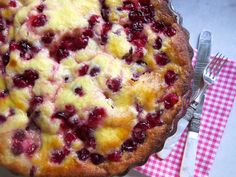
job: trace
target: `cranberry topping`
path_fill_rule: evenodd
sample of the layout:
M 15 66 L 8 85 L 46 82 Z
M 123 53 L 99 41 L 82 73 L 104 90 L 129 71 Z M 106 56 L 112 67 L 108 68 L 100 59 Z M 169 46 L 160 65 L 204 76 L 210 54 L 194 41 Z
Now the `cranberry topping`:
M 31 26 L 36 27 L 40 27 L 45 25 L 47 21 L 47 19 L 46 15 L 42 14 L 41 14 L 31 17 Z
M 89 67 L 87 64 L 83 65 L 79 70 L 79 76 L 84 76 L 88 73 Z
M 26 71 L 22 74 L 19 74 L 15 76 L 14 75 L 13 81 L 14 85 L 19 88 L 24 88 L 28 86 L 34 86 L 35 82 L 39 77 L 39 75 L 37 71 L 33 70 L 24 70 Z
M 108 88 L 114 92 L 118 92 L 121 88 L 121 79 L 119 78 L 115 78 L 113 79 L 108 79 L 106 83 Z
M 24 130 L 17 130 L 14 134 L 12 138 L 12 141 L 11 150 L 14 155 L 19 155 L 23 153 L 24 152 L 23 145 L 23 141 L 25 140 L 26 136 Z
M 132 137 L 135 142 L 138 143 L 142 144 L 144 141 L 146 137 L 146 131 L 144 129 L 140 128 L 138 126 L 134 128 L 132 133 Z
M 157 21 L 153 23 L 152 26 L 151 25 L 153 31 L 158 33 L 159 32 L 164 32 L 164 31 L 166 27 L 164 22 L 162 21 Z
M 122 156 L 122 152 L 120 151 L 115 151 L 114 153 L 108 154 L 107 158 L 109 161 L 113 161 L 116 162 L 120 161 L 120 160 Z
M 179 99 L 177 95 L 175 93 L 171 93 L 171 94 L 166 95 L 163 100 L 164 100 L 164 104 L 166 109 L 170 109 L 177 103 Z
M 82 87 L 78 87 L 76 88 L 75 89 L 75 93 L 81 97 L 84 96 L 85 92 L 84 94 L 84 91 Z
M 96 128 L 98 125 L 103 119 L 104 118 L 108 115 L 107 114 L 104 108 L 100 108 L 96 107 L 90 114 L 89 112 L 88 125 L 88 126 L 92 128 Z
M 87 36 L 83 35 L 82 35 L 78 37 L 76 41 L 76 49 L 78 50 L 86 48 L 88 44 L 89 38 Z
M 90 72 L 90 76 L 94 77 L 97 76 L 100 72 L 101 71 L 99 67 L 97 66 L 93 66 L 95 67 L 91 68 Z
M 1 115 L 0 116 L 0 125 L 4 123 L 5 121 L 6 123 L 7 118 L 5 116 Z
M 6 24 L 4 19 L 0 16 L 0 32 L 6 29 Z
M 171 26 L 167 26 L 164 32 L 166 36 L 167 35 L 169 37 L 171 37 L 175 35 L 176 34 L 176 30 Z
M 96 24 L 97 23 L 99 22 L 98 18 L 99 20 L 99 16 L 97 15 L 92 15 L 89 20 L 89 24 L 92 29 Z
M 71 146 L 72 142 L 76 140 L 76 135 L 70 132 L 67 132 L 64 136 L 64 140 L 67 146 Z
M 60 111 L 53 114 L 53 118 L 59 118 L 57 119 L 67 120 L 71 117 L 76 114 L 76 110 L 74 106 L 72 105 L 67 105 L 66 104 L 65 109 L 64 111 Z
M 142 5 L 150 5 L 150 0 L 138 0 L 138 2 Z
M 5 98 L 9 93 L 10 92 L 6 89 L 2 91 L 0 91 L 0 98 Z
M 94 36 L 94 33 L 92 29 L 86 29 L 83 33 L 83 35 L 91 38 Z
M 9 3 L 9 7 L 11 7 L 15 8 L 17 5 L 15 0 L 11 0 Z
M 155 60 L 158 65 L 163 66 L 170 62 L 170 61 L 166 53 L 164 52 L 162 52 L 160 53 L 155 56 Z
M 153 47 L 153 48 L 158 50 L 161 49 L 162 45 L 162 39 L 158 36 L 155 41 Z
M 101 4 L 102 3 L 101 9 L 101 13 L 102 17 L 104 20 L 104 21 L 108 22 L 109 20 L 109 9 L 105 4 L 105 0 L 102 0 Z
M 149 122 L 147 120 L 143 120 L 139 122 L 138 122 L 134 128 L 135 129 L 140 129 L 144 131 L 145 131 L 150 128 L 151 128 Z
M 122 9 L 125 10 L 134 10 L 135 9 L 135 5 L 134 2 L 133 2 L 129 0 L 123 2 L 123 6 Z
M 42 4 L 38 6 L 37 9 L 38 12 L 41 13 L 44 11 L 45 7 L 46 6 Z
M 28 145 L 27 149 L 25 151 L 26 154 L 30 156 L 31 155 L 37 150 L 38 147 L 39 146 L 34 143 L 33 143 L 29 145 Z
M 159 110 L 159 111 L 154 112 L 156 113 L 148 113 L 146 117 L 146 119 L 148 122 L 150 126 L 150 128 L 153 128 L 154 127 L 163 125 L 163 122 L 160 118 L 163 113 L 163 110 Z
M 10 47 L 12 51 L 13 50 L 18 49 L 20 52 L 20 56 L 25 59 L 28 60 L 32 59 L 33 58 L 35 54 L 39 52 L 39 49 L 35 47 L 27 41 L 25 40 L 21 40 L 23 41 L 20 41 L 17 43 L 12 42 Z
M 102 29 L 101 38 L 101 44 L 103 45 L 107 43 L 108 37 L 107 35 L 108 33 L 112 28 L 112 24 L 108 22 L 104 24 Z
M 127 140 L 123 143 L 123 144 L 121 148 L 122 151 L 126 151 L 131 152 L 136 150 L 137 148 L 137 144 L 133 139 L 129 139 Z
M 141 11 L 139 10 L 134 10 L 130 11 L 129 15 L 129 19 L 134 22 L 139 21 L 143 21 L 143 15 Z
M 5 37 L 1 32 L 0 34 L 0 42 L 5 42 L 6 38 Z
M 44 100 L 42 96 L 35 96 L 35 98 L 34 96 L 30 102 L 31 107 L 32 106 L 36 106 L 43 103 L 43 99 Z
M 154 19 L 155 14 L 155 10 L 153 6 L 151 5 L 147 6 L 142 6 L 141 9 L 142 12 L 144 17 L 143 20 L 144 23 L 149 23 L 153 21 Z
M 132 34 L 131 39 L 132 44 L 133 44 L 139 48 L 141 48 L 145 46 L 147 42 L 147 38 L 148 39 L 146 35 L 140 32 L 136 32 Z
M 87 160 L 90 156 L 90 152 L 85 148 L 84 148 L 79 151 L 77 151 L 77 155 L 79 159 L 79 160 L 83 161 Z
M 68 149 L 64 148 L 63 150 L 56 150 L 52 152 L 51 156 L 51 160 L 52 162 L 60 164 L 70 152 Z
M 88 139 L 85 143 L 86 147 L 92 147 L 94 150 L 96 147 L 96 142 L 95 138 L 92 138 Z
M 8 62 L 9 64 L 10 57 L 9 52 L 6 52 L 2 57 L 2 61 L 4 66 L 7 66 Z
M 30 174 L 29 172 L 30 177 L 35 177 L 36 172 L 37 170 L 35 166 L 32 166 L 30 170 Z
M 52 40 L 53 41 L 55 34 L 52 32 L 46 32 L 41 39 L 41 41 L 45 44 L 51 44 Z
M 174 84 L 174 83 L 177 79 L 177 75 L 178 76 L 174 71 L 170 70 L 168 70 L 165 75 L 164 77 L 165 79 L 166 84 L 170 86 Z
M 94 137 L 94 130 L 88 126 L 87 125 L 84 125 L 80 126 L 77 130 L 77 135 L 82 141 L 86 141 L 90 139 L 93 139 Z
M 80 122 L 78 117 L 75 115 L 71 117 L 67 120 L 67 123 L 71 126 L 69 127 L 73 126 L 71 127 L 76 127 Z
M 98 165 L 104 162 L 105 160 L 105 158 L 101 155 L 97 153 L 92 153 L 90 156 L 91 160 L 93 164 Z
M 66 49 L 62 47 L 60 47 L 56 50 L 55 57 L 58 63 L 60 63 L 60 61 L 69 56 L 69 51 Z M 54 55 L 53 53 L 52 55 Z
M 130 29 L 134 32 L 139 32 L 143 31 L 144 27 L 143 22 L 139 21 L 135 21 L 137 22 L 132 23 L 130 28 L 132 28 Z
M 17 141 L 13 141 L 12 145 L 11 146 L 11 150 L 14 155 L 19 155 L 23 153 L 23 147 L 22 142 Z
M 75 51 L 77 49 L 76 46 L 76 42 L 74 37 L 70 36 L 66 36 L 61 40 L 60 44 L 60 48 L 63 48 L 68 50 Z

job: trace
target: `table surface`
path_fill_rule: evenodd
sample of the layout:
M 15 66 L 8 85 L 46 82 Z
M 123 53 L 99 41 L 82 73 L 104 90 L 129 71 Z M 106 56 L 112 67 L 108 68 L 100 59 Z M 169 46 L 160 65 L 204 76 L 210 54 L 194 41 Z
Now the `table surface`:
M 216 54 L 217 52 L 221 52 L 231 59 L 236 60 L 236 0 L 206 0 L 173 0 L 174 8 L 181 13 L 184 19 L 184 25 L 189 31 L 191 35 L 190 41 L 192 46 L 196 47 L 197 42 L 199 33 L 203 30 L 208 30 L 212 32 L 214 38 L 213 39 L 212 54 Z M 236 136 L 235 123 L 234 119 L 236 116 L 236 103 L 235 103 L 220 146 L 214 163 L 212 168 L 210 172 L 210 177 L 220 177 L 224 176 L 229 177 L 235 177 L 236 171 L 235 165 L 236 163 Z M 0 177 L 16 177 L 8 172 L 0 168 Z M 146 177 L 132 170 L 126 177 Z

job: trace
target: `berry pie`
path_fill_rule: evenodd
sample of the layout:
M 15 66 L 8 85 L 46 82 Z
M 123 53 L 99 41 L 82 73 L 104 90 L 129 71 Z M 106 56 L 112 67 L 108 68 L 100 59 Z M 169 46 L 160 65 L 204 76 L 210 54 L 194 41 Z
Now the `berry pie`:
M 1 139 L 0 148 L 0 165 L 20 175 L 34 177 L 106 177 L 122 174 L 130 168 L 143 163 L 154 152 L 161 149 L 167 137 L 175 131 L 177 122 L 185 112 L 188 105 L 191 92 L 191 85 L 192 69 L 191 64 L 192 50 L 189 44 L 188 33 L 178 24 L 175 15 L 168 9 L 168 0 L 1 0 L 0 5 L 0 132 Z

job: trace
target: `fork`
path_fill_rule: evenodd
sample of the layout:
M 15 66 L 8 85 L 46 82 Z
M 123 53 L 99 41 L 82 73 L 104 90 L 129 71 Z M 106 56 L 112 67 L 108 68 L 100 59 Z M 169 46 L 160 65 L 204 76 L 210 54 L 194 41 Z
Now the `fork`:
M 182 161 L 180 175 L 182 177 L 193 177 L 194 175 L 194 170 L 196 158 L 197 148 L 198 137 L 200 124 L 200 118 L 202 113 L 200 107 L 202 107 L 203 103 L 204 100 L 202 99 L 207 89 L 210 85 L 214 84 L 218 77 L 220 72 L 227 61 L 227 59 L 220 54 L 217 54 L 214 58 L 206 67 L 203 72 L 203 74 L 204 86 L 200 89 L 199 90 L 193 99 L 190 106 L 189 111 L 190 109 L 189 116 L 190 120 L 191 120 L 189 132 L 188 133 L 184 151 L 183 159 Z
M 203 76 L 204 84 L 203 88 L 199 89 L 193 98 L 194 102 L 198 103 L 198 104 L 200 103 L 203 96 L 210 85 L 214 84 L 218 77 L 220 72 L 225 64 L 228 60 L 229 59 L 224 57 L 226 56 L 222 56 L 222 54 L 217 53 L 213 59 L 206 67 L 203 72 Z

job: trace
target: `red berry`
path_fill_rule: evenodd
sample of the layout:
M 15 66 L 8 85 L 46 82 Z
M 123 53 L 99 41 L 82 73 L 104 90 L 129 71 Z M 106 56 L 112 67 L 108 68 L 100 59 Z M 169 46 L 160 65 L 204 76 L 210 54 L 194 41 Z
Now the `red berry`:
M 42 96 L 36 96 L 34 97 L 33 97 L 30 103 L 31 106 L 35 106 L 43 103 L 43 99 L 44 100 Z
M 27 70 L 22 74 L 21 74 L 14 76 L 13 81 L 14 85 L 19 88 L 24 88 L 28 86 L 34 86 L 35 82 L 39 77 L 38 72 L 34 70 Z
M 44 11 L 45 7 L 46 6 L 42 4 L 38 6 L 37 9 L 38 12 L 41 13 Z
M 88 126 L 87 125 L 84 125 L 80 126 L 77 130 L 77 135 L 82 141 L 86 141 L 90 139 L 94 138 L 94 130 Z
M 7 121 L 7 118 L 5 116 L 1 115 L 0 116 L 0 125 Z
M 123 144 L 121 148 L 122 151 L 126 151 L 131 152 L 136 150 L 137 148 L 137 144 L 133 139 L 129 139 L 127 140 L 123 143 Z
M 104 162 L 105 160 L 105 158 L 101 155 L 97 153 L 92 153 L 90 156 L 91 160 L 93 164 L 98 165 Z
M 89 24 L 91 28 L 96 25 L 96 23 L 100 22 L 99 21 L 98 18 L 99 20 L 99 16 L 97 15 L 92 15 L 89 20 Z
M 90 152 L 85 148 L 84 148 L 79 151 L 77 151 L 77 155 L 79 159 L 79 160 L 83 161 L 87 160 L 90 156 Z
M 15 0 L 11 0 L 9 3 L 9 7 L 11 7 L 15 8 L 17 5 Z
M 172 93 L 167 95 L 163 98 L 164 104 L 166 109 L 170 109 L 177 103 L 179 99 L 177 95 L 174 93 Z
M 155 41 L 153 47 L 153 48 L 158 50 L 161 49 L 162 45 L 162 39 L 158 36 Z
M 118 92 L 121 88 L 121 79 L 119 78 L 115 78 L 113 79 L 108 79 L 106 83 L 108 88 L 114 92 Z
M 133 130 L 132 135 L 133 140 L 137 143 L 142 144 L 144 141 L 146 137 L 146 131 L 141 128 L 137 127 L 136 126 Z
M 35 166 L 32 166 L 30 170 L 30 175 L 29 173 L 30 177 L 35 177 L 35 176 L 37 169 Z
M 109 161 L 113 161 L 116 162 L 120 161 L 120 160 L 122 156 L 122 152 L 120 151 L 115 151 L 114 153 L 108 154 L 107 158 Z
M 98 75 L 100 72 L 101 71 L 99 67 L 97 66 L 93 67 L 90 71 L 90 76 L 94 77 Z
M 147 120 L 150 127 L 151 128 L 158 126 L 164 125 L 163 124 L 163 122 L 160 118 L 163 113 L 163 110 L 159 110 L 159 111 L 154 112 L 156 113 L 148 113 L 146 117 L 146 121 Z
M 134 22 L 139 21 L 143 21 L 143 15 L 141 11 L 139 10 L 132 10 L 134 11 L 130 11 L 129 15 L 129 19 Z
M 53 41 L 55 34 L 52 32 L 46 32 L 41 39 L 43 43 L 48 44 L 49 44 Z
M 6 29 L 6 23 L 4 19 L 0 16 L 0 32 Z
M 10 59 L 10 55 L 9 52 L 6 52 L 2 57 L 2 62 L 4 66 L 4 67 L 8 65 Z
M 159 32 L 163 32 L 164 31 L 166 27 L 164 22 L 160 21 L 157 21 L 153 23 L 152 26 L 151 25 L 153 31 L 158 33 Z
M 108 7 L 107 7 L 104 3 L 101 8 L 101 14 L 104 21 L 108 22 L 109 20 L 109 13 L 110 11 Z
M 150 5 L 150 0 L 138 0 L 138 2 L 142 5 Z
M 5 98 L 7 95 L 8 97 L 9 91 L 6 89 L 2 91 L 0 91 L 0 99 L 3 98 Z
M 89 67 L 87 64 L 83 65 L 79 70 L 79 76 L 84 76 L 88 73 Z
M 31 21 L 31 26 L 36 27 L 40 27 L 45 25 L 47 21 L 47 19 L 46 15 L 42 14 L 37 15 L 30 18 L 33 19 Z
M 158 65 L 163 66 L 170 62 L 170 61 L 166 53 L 162 52 L 160 53 L 155 56 L 155 60 Z
M 68 149 L 64 149 L 62 150 L 56 150 L 52 152 L 51 156 L 51 160 L 52 162 L 60 164 L 70 152 Z
M 134 2 L 133 2 L 129 0 L 123 2 L 123 6 L 122 9 L 125 10 L 134 10 L 135 9 L 135 5 Z
M 171 26 L 170 26 L 166 27 L 166 28 L 164 32 L 166 36 L 167 35 L 169 37 L 171 37 L 175 35 L 176 34 L 176 30 Z
M 14 155 L 18 155 L 22 154 L 24 150 L 23 147 L 22 142 L 17 141 L 13 141 L 12 145 L 11 146 L 11 150 Z
M 84 92 L 82 87 L 78 87 L 75 89 L 75 93 L 81 97 L 84 96 Z
M 139 32 L 143 31 L 144 27 L 143 22 L 139 21 L 132 23 L 130 28 L 132 28 L 130 29 L 134 32 Z
M 104 108 L 100 108 L 96 107 L 93 111 L 89 113 L 88 124 L 88 126 L 92 128 L 96 128 L 98 125 L 103 119 L 104 118 L 108 115 L 107 114 Z
M 164 77 L 165 79 L 166 84 L 170 86 L 174 84 L 174 83 L 177 79 L 177 75 L 174 71 L 170 70 L 168 70 L 165 75 Z
M 28 144 L 27 150 L 26 148 L 25 153 L 28 155 L 32 155 L 37 149 L 38 147 L 39 146 L 33 143 L 29 145 Z
M 76 135 L 70 132 L 67 132 L 64 136 L 64 140 L 67 146 L 71 146 L 72 142 L 76 140 Z
M 93 30 L 89 29 L 86 29 L 83 33 L 83 35 L 91 38 L 95 35 L 94 34 Z

